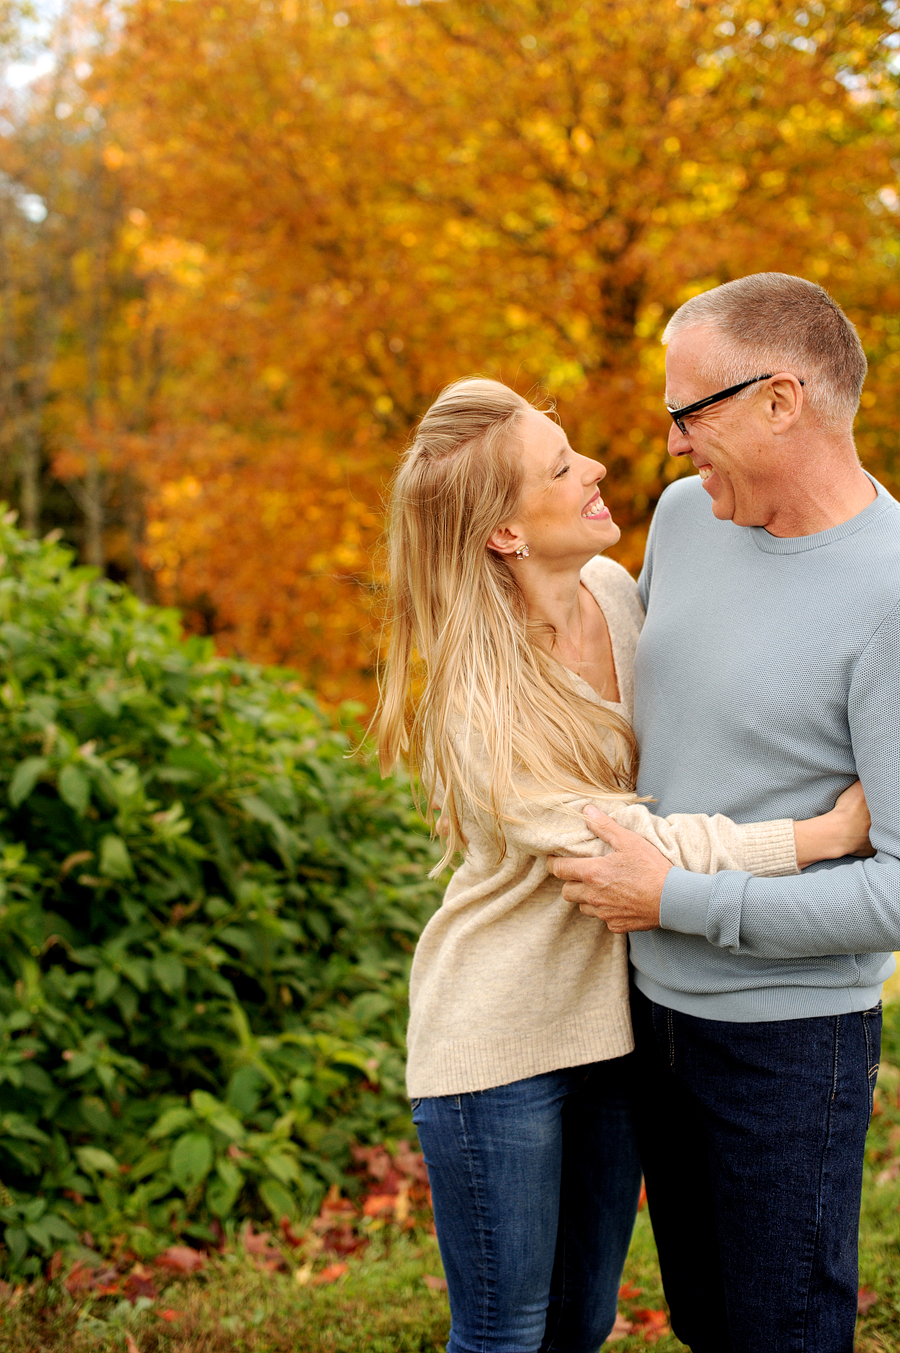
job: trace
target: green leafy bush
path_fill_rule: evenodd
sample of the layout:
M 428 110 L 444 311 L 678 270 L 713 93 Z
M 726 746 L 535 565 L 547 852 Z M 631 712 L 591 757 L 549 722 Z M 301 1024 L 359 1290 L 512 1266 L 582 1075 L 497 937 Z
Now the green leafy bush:
M 286 674 L 215 658 L 208 640 L 181 640 L 177 614 L 144 606 L 126 591 L 74 565 L 66 548 L 24 539 L 6 517 L 0 525 L 0 1043 L 0 1213 L 9 1265 L 33 1273 L 46 1253 L 88 1231 L 95 1241 L 152 1253 L 163 1230 L 201 1238 L 247 1214 L 301 1219 L 316 1209 L 326 1184 L 343 1181 L 351 1141 L 375 1141 L 410 1131 L 401 1078 L 409 956 L 437 895 L 426 875 L 435 855 L 412 815 L 405 785 L 381 782 L 373 769 L 347 756 L 349 739 Z

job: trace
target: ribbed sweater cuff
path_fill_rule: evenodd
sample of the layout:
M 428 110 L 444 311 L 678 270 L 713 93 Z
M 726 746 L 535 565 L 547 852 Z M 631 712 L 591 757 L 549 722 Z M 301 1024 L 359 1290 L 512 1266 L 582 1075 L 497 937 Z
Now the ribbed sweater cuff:
M 772 877 L 798 874 L 793 819 L 784 819 L 758 823 L 738 825 L 738 830 L 743 848 L 745 870 L 759 877 Z
M 660 906 L 660 929 L 700 935 L 705 937 L 710 895 L 716 876 L 693 873 L 674 866 L 666 876 Z

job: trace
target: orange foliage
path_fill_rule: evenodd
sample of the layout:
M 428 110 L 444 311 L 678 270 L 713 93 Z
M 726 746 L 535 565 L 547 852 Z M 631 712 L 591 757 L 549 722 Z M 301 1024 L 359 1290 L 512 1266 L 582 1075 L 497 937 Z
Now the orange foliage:
M 468 0 L 399 5 L 393 0 L 305 6 L 286 0 L 133 0 L 118 42 L 87 83 L 106 116 L 104 162 L 127 210 L 121 239 L 141 288 L 121 323 L 134 336 L 159 335 L 161 372 L 141 428 L 126 428 L 110 403 L 111 434 L 146 495 L 146 558 L 161 596 L 186 608 L 189 624 L 216 633 L 222 647 L 302 669 L 326 698 L 370 694 L 377 638 L 378 544 L 386 482 L 415 420 L 446 381 L 477 371 L 552 393 L 575 446 L 609 465 L 607 497 L 625 531 L 617 556 L 637 567 L 650 511 L 675 466 L 666 459 L 660 333 L 670 311 L 689 295 L 732 277 L 772 267 L 825 282 L 859 325 L 873 366 L 858 432 L 864 461 L 889 484 L 898 482 L 892 422 L 900 356 L 896 171 L 897 113 L 890 15 L 860 0 L 795 5 L 772 0 L 709 4 L 690 0 L 514 0 L 495 8 Z

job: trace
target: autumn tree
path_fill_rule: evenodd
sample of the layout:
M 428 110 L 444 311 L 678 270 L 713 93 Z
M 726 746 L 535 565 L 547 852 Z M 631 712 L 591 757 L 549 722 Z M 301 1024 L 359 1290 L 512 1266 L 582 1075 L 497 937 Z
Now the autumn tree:
M 897 270 L 897 96 L 893 60 L 900 21 L 895 5 L 849 0 L 799 7 L 772 0 L 719 4 L 666 0 L 512 0 L 502 6 L 459 0 L 413 5 L 380 0 L 325 5 L 286 0 L 134 0 L 111 51 L 96 62 L 87 92 L 105 118 L 103 161 L 124 211 L 122 232 L 143 297 L 128 319 L 145 350 L 161 334 L 153 398 L 145 404 L 139 436 L 120 419 L 110 436 L 146 493 L 147 559 L 161 595 L 186 607 L 191 625 L 216 633 L 223 648 L 299 666 L 327 697 L 370 690 L 383 490 L 412 424 L 446 381 L 478 370 L 553 395 L 574 444 L 608 464 L 607 497 L 625 530 L 619 557 L 636 567 L 651 507 L 676 467 L 666 459 L 660 333 L 670 311 L 689 295 L 737 275 L 773 267 L 823 281 L 858 323 L 873 367 L 858 431 L 864 461 L 890 485 L 898 474 L 890 424 L 900 351 Z

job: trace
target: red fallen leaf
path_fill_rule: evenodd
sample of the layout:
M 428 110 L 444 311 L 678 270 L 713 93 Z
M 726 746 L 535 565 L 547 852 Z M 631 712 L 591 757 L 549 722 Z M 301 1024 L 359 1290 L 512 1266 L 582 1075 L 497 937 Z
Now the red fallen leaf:
M 244 1247 L 248 1254 L 252 1255 L 256 1266 L 263 1271 L 274 1272 L 287 1266 L 281 1253 L 272 1243 L 272 1235 L 269 1231 L 254 1233 L 250 1221 L 245 1225 L 242 1235 Z
M 62 1250 L 56 1250 L 47 1265 L 46 1272 L 47 1281 L 53 1281 L 58 1275 L 61 1270 L 64 1261 Z
M 7 1301 L 13 1291 L 13 1286 L 4 1280 L 0 1280 L 0 1301 Z
M 170 1247 L 155 1258 L 154 1262 L 157 1266 L 169 1269 L 175 1272 L 190 1273 L 199 1269 L 206 1263 L 206 1255 L 202 1252 L 185 1245 L 175 1245 Z
M 303 1242 L 303 1236 L 295 1233 L 288 1218 L 283 1216 L 280 1222 L 280 1228 L 284 1242 L 293 1248 L 300 1246 Z
M 402 1140 L 397 1143 L 397 1149 L 394 1157 L 396 1164 L 403 1174 L 419 1182 L 427 1184 L 428 1180 L 427 1170 L 422 1152 L 411 1150 L 408 1141 Z
M 431 1291 L 447 1291 L 447 1281 L 445 1277 L 426 1274 L 422 1276 L 425 1284 Z
M 645 1183 L 642 1181 L 638 1204 L 638 1211 L 642 1210 L 646 1204 L 647 1199 L 647 1195 Z
M 368 1244 L 368 1238 L 357 1234 L 351 1226 L 345 1224 L 333 1228 L 325 1232 L 322 1236 L 322 1243 L 325 1250 L 341 1255 L 347 1255 L 366 1248 Z
M 131 1334 L 126 1331 L 126 1353 L 140 1353 L 139 1347 Z
M 90 1290 L 94 1284 L 94 1271 L 78 1259 L 73 1265 L 63 1281 L 64 1285 L 70 1296 L 75 1297 Z
M 624 1299 L 632 1299 L 642 1294 L 643 1289 L 632 1285 L 629 1280 L 619 1287 L 619 1296 Z
M 858 1292 L 858 1313 L 865 1316 L 879 1300 L 878 1294 L 872 1289 L 866 1286 L 862 1286 Z
M 180 1319 L 183 1313 L 169 1308 L 166 1309 L 157 1313 L 160 1318 L 170 1323 Z
M 385 1178 L 391 1168 L 392 1164 L 390 1156 L 383 1146 L 373 1146 L 371 1147 L 353 1147 L 352 1153 L 356 1161 L 365 1165 L 368 1172 L 372 1178 L 380 1181 Z
M 667 1316 L 665 1310 L 655 1310 L 644 1308 L 638 1308 L 630 1314 L 634 1327 L 643 1331 L 645 1342 L 654 1343 L 663 1335 L 670 1332 Z
M 141 1264 L 135 1267 L 142 1271 L 133 1271 L 126 1278 L 122 1290 L 124 1296 L 134 1305 L 140 1295 L 155 1301 L 159 1293 L 149 1274 Z
M 254 1233 L 252 1225 L 248 1220 L 242 1232 L 242 1239 L 245 1250 L 250 1254 L 262 1254 L 269 1248 L 272 1237 L 271 1232 L 265 1231 Z
M 393 1213 L 396 1195 L 372 1194 L 364 1200 L 362 1208 L 363 1215 L 373 1217 Z
M 70 1189 L 66 1189 L 62 1191 L 64 1196 L 79 1206 L 84 1203 L 84 1196 L 77 1191 Z
M 328 1266 L 319 1273 L 313 1276 L 310 1280 L 311 1285 L 321 1285 L 333 1283 L 349 1270 L 349 1265 L 344 1262 L 338 1262 Z
M 356 1208 L 350 1200 L 341 1196 L 337 1185 L 332 1185 L 312 1226 L 313 1230 L 320 1235 L 332 1228 L 336 1223 L 348 1221 L 356 1217 Z
M 608 1342 L 628 1337 L 634 1330 L 635 1326 L 619 1312 L 617 1312 L 615 1323 L 612 1330 L 607 1337 Z

